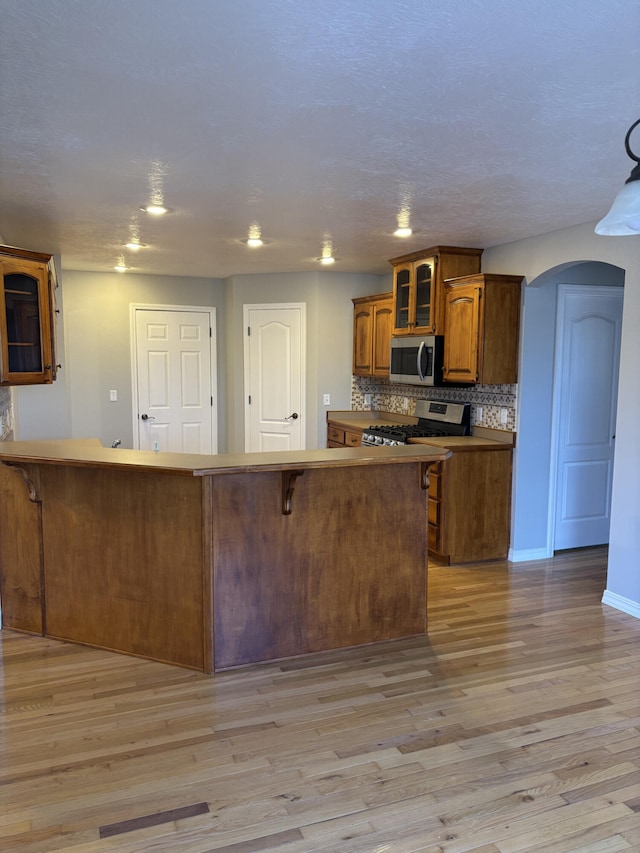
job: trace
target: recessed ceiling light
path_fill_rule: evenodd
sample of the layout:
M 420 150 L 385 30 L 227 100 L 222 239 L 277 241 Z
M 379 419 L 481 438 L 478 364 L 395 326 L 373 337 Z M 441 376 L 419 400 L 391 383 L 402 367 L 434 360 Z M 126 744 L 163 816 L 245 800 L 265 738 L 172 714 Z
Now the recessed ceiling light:
M 171 209 L 159 204 L 150 204 L 139 208 L 143 211 L 151 215 L 156 216 L 160 216 L 169 213 Z
M 397 220 L 397 228 L 394 232 L 394 236 L 401 238 L 406 238 L 412 235 L 412 229 L 410 224 L 411 216 L 411 193 L 405 186 L 402 190 L 402 196 L 400 206 L 396 216 Z
M 240 242 L 250 247 L 255 248 L 263 246 L 268 244 L 272 241 L 262 239 L 261 237 L 251 237 L 240 240 Z
M 136 252 L 143 248 L 147 247 L 147 244 L 135 241 L 131 241 L 124 245 L 128 250 Z
M 335 263 L 334 248 L 333 242 L 329 234 L 325 234 L 322 243 L 322 249 L 321 256 L 317 259 L 322 265 L 329 265 Z
M 254 248 L 263 246 L 266 241 L 262 237 L 261 227 L 258 223 L 254 221 L 249 226 L 247 238 L 243 241 L 250 247 Z
M 114 266 L 114 270 L 119 273 L 123 273 L 127 271 L 128 267 L 123 263 L 125 262 L 119 262 L 118 264 Z

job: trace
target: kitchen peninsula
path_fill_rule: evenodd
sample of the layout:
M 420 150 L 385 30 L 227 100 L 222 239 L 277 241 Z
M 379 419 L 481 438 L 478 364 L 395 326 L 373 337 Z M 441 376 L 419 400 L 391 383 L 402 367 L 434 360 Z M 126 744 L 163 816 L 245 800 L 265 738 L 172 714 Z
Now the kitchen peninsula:
M 427 505 L 429 467 L 448 457 L 448 450 L 425 445 L 394 448 L 351 448 L 207 456 L 103 448 L 98 441 L 0 442 L 0 587 L 4 627 L 76 642 L 211 672 L 241 665 L 426 633 Z M 381 499 L 392 492 L 394 502 Z

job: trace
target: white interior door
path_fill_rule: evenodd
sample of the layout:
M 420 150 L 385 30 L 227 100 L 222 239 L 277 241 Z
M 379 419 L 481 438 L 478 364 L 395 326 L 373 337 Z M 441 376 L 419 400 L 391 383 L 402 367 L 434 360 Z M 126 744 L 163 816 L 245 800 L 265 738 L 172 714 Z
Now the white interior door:
M 245 345 L 244 349 L 245 371 L 245 448 L 246 452 L 294 450 L 304 448 L 305 419 L 304 414 L 304 376 L 305 304 L 300 304 L 244 305 Z
M 163 307 L 132 306 L 132 321 L 135 343 L 134 364 L 134 443 L 139 449 L 210 454 L 218 452 L 215 413 L 215 309 L 198 309 L 167 306 Z
M 623 295 L 623 288 L 559 285 L 558 292 L 557 360 L 556 370 L 557 404 L 557 452 L 554 550 L 603 544 L 609 541 L 610 512 L 615 433 Z

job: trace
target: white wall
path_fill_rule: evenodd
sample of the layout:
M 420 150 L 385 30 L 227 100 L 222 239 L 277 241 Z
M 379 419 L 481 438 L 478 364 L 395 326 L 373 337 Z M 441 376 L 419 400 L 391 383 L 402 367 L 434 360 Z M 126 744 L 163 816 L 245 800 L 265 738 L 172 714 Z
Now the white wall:
M 181 304 L 216 308 L 218 316 L 218 348 L 223 350 L 225 345 L 225 328 L 219 317 L 224 315 L 225 296 L 223 282 L 219 280 L 129 274 L 64 271 L 61 277 L 63 296 L 63 313 L 65 337 L 65 361 L 63 369 L 66 384 L 70 419 L 67 437 L 98 437 L 107 447 L 118 438 L 124 447 L 133 447 L 130 304 Z M 43 438 L 50 434 L 47 423 L 40 418 L 32 426 L 33 438 Z M 224 442 L 224 408 L 220 406 L 218 425 L 220 445 Z M 218 386 L 220 400 L 224 400 L 224 374 L 219 367 Z M 118 392 L 118 402 L 110 402 L 109 392 L 112 388 Z
M 637 439 L 637 425 L 640 421 L 640 399 L 638 373 L 640 360 L 640 236 L 620 237 L 600 237 L 593 233 L 594 222 L 545 235 L 488 249 L 483 253 L 483 271 L 495 273 L 523 273 L 529 286 L 549 270 L 582 262 L 600 261 L 625 270 L 625 285 L 614 471 L 607 590 L 604 600 L 640 617 L 640 443 Z M 532 397 L 529 407 L 522 404 L 516 464 L 516 494 L 515 517 L 520 545 L 532 543 L 525 539 L 522 525 L 525 512 L 523 501 L 546 504 L 548 496 L 532 474 L 537 464 L 549 468 L 545 434 L 550 433 L 550 423 L 539 423 L 538 442 L 521 434 L 523 429 L 535 422 L 535 401 Z M 536 298 L 532 290 L 525 302 L 525 327 L 528 321 L 527 312 L 537 313 L 536 327 L 543 328 L 549 322 L 542 297 Z M 537 490 L 527 497 L 528 483 L 537 483 Z M 535 341 L 523 339 L 523 347 L 535 346 Z M 526 377 L 521 377 L 523 389 Z

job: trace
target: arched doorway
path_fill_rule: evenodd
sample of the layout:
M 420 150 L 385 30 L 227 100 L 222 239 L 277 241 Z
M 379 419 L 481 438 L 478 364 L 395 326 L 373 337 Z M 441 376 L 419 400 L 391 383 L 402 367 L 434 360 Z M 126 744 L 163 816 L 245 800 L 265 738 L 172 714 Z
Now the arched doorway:
M 514 499 L 510 558 L 515 561 L 539 559 L 551 556 L 555 543 L 555 517 L 558 414 L 555 375 L 557 365 L 556 354 L 557 298 L 559 284 L 598 287 L 623 287 L 625 271 L 612 265 L 598 262 L 576 261 L 549 270 L 528 284 L 525 290 L 520 365 Z

